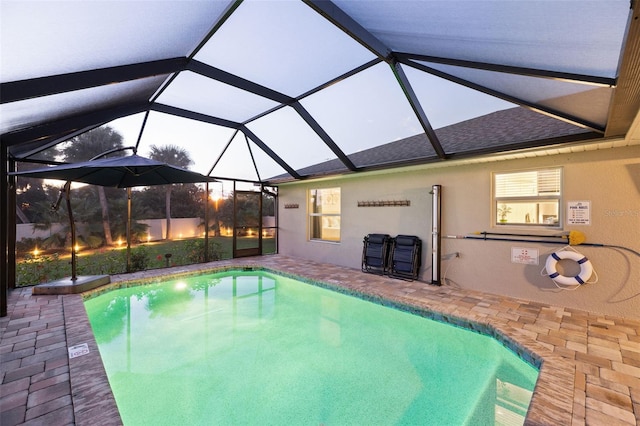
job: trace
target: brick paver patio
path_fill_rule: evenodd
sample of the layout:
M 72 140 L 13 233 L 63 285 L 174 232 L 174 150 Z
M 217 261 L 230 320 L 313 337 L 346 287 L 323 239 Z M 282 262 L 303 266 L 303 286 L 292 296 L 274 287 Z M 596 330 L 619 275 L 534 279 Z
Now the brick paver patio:
M 463 290 L 446 286 L 438 287 L 416 281 L 408 282 L 363 273 L 357 270 L 276 255 L 114 276 L 111 286 L 123 286 L 169 273 L 186 274 L 198 271 L 235 266 L 263 267 L 322 282 L 327 286 L 362 295 L 368 299 L 389 301 L 395 304 L 423 310 L 427 316 L 443 321 L 469 326 L 494 336 L 519 352 L 525 358 L 543 364 L 526 421 L 530 425 L 640 425 L 640 320 L 619 318 L 521 300 Z M 4 426 L 19 425 L 115 425 L 122 424 L 83 305 L 82 295 L 33 295 L 30 287 L 9 292 L 8 316 L 0 318 L 0 424 Z M 69 359 L 68 348 L 85 343 L 89 346 L 89 354 Z

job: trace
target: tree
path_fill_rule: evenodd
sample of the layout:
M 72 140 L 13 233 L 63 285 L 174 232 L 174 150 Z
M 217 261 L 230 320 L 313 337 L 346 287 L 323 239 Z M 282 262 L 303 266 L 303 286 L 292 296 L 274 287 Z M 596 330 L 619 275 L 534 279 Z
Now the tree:
M 187 168 L 194 163 L 186 150 L 175 145 L 167 145 L 163 147 L 152 145 L 150 148 L 150 158 L 164 163 L 183 168 Z M 166 185 L 165 200 L 166 234 L 165 239 L 171 239 L 171 195 L 172 185 Z
M 171 196 L 171 218 L 184 218 L 201 217 L 204 213 L 204 190 L 195 184 L 175 184 L 172 189 Z M 138 212 L 141 214 L 140 219 L 154 219 L 165 218 L 165 198 L 166 188 L 159 186 L 151 186 L 134 192 L 133 197 L 135 203 L 145 207 Z
M 234 222 L 234 198 L 233 194 L 229 194 L 226 198 L 219 199 L 215 211 L 215 219 L 216 225 L 219 229 L 222 227 L 233 228 Z
M 22 223 L 40 223 L 49 220 L 48 214 L 50 209 L 52 193 L 57 195 L 57 191 L 52 191 L 51 185 L 46 185 L 44 180 L 39 178 L 31 178 L 18 176 L 16 179 L 16 212 Z M 59 154 L 57 149 L 53 147 L 28 158 L 30 159 L 45 161 L 54 161 Z M 25 171 L 43 168 L 44 164 L 27 162 L 19 162 L 17 165 L 17 171 Z
M 103 126 L 87 132 L 73 138 L 63 145 L 62 151 L 65 161 L 70 162 L 76 162 L 87 161 L 105 152 L 123 147 L 123 137 L 109 126 Z M 97 185 L 98 197 L 102 212 L 102 222 L 104 231 L 105 241 L 107 245 L 113 245 L 113 242 L 110 225 L 108 205 L 104 187 Z M 104 156 L 107 157 L 122 156 L 122 151 Z
M 174 186 L 172 193 L 172 205 L 171 209 L 172 217 L 186 218 L 197 217 L 202 217 L 204 214 L 204 200 L 205 194 L 203 188 L 195 184 L 180 184 Z

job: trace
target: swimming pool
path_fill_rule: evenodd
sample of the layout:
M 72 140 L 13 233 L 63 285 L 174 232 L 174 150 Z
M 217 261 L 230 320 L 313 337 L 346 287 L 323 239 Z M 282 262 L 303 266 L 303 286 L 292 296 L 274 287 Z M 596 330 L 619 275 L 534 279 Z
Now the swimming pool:
M 269 273 L 253 271 L 194 276 L 161 283 L 115 290 L 84 302 L 124 424 L 487 424 L 501 422 L 517 424 L 523 421 L 538 372 L 492 338 Z

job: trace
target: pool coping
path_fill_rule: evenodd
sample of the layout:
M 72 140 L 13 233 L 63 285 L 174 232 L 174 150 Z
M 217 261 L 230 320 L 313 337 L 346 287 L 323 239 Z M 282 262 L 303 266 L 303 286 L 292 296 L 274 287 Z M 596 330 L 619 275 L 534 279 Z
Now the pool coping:
M 624 424 L 636 424 L 634 412 L 639 410 L 640 368 L 631 366 L 626 370 L 631 374 L 623 378 L 628 387 L 629 402 L 611 401 L 611 396 L 588 398 L 588 382 L 606 386 L 605 380 L 588 378 L 598 377 L 603 357 L 571 359 L 566 351 L 558 350 L 559 346 L 539 339 L 551 330 L 560 330 L 554 318 L 577 316 L 593 318 L 593 323 L 616 324 L 616 319 L 586 312 L 449 287 L 440 287 L 417 281 L 409 282 L 363 273 L 358 270 L 275 255 L 257 259 L 225 261 L 182 268 L 176 268 L 113 276 L 109 285 L 80 294 L 63 296 L 68 346 L 87 342 L 90 352 L 85 356 L 69 360 L 71 384 L 76 424 L 90 424 L 100 417 L 102 424 L 122 424 L 83 304 L 85 298 L 115 288 L 157 282 L 161 278 L 186 276 L 244 268 L 252 268 L 291 277 L 345 293 L 357 295 L 376 302 L 412 310 L 421 315 L 468 328 L 491 336 L 541 368 L 525 422 L 529 425 L 586 424 L 587 413 Z M 621 319 L 624 328 L 631 327 L 630 336 L 635 337 L 640 321 Z M 640 352 L 640 339 L 630 341 L 632 351 Z M 524 314 L 521 318 L 514 312 L 523 310 Z M 604 324 L 597 329 L 606 330 Z M 616 388 L 611 391 L 619 393 L 620 389 Z

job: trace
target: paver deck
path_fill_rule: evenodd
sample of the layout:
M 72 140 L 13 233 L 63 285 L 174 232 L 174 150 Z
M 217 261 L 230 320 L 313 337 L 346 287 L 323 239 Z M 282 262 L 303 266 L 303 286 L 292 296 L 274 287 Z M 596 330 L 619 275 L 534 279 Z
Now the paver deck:
M 522 356 L 543 363 L 526 421 L 530 425 L 640 425 L 640 320 L 620 318 L 445 286 L 439 287 L 416 281 L 410 282 L 363 273 L 358 270 L 276 255 L 112 276 L 110 286 L 119 286 L 168 274 L 188 274 L 198 271 L 235 266 L 263 267 L 325 283 L 329 287 L 363 295 L 368 299 L 389 301 L 398 305 L 419 309 L 440 320 L 477 328 L 518 349 Z M 32 295 L 31 287 L 10 291 L 7 317 L 0 318 L 0 424 L 5 425 L 117 425 L 122 424 L 84 308 L 82 295 Z M 89 349 L 89 354 L 69 359 L 68 348 L 85 343 Z

